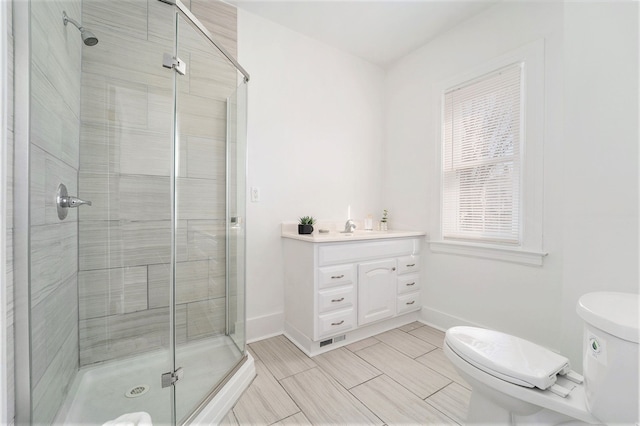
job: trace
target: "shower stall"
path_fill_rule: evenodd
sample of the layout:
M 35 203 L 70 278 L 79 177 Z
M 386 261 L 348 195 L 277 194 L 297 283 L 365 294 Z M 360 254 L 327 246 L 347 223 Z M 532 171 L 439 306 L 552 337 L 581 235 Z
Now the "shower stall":
M 130 413 L 147 412 L 155 425 L 219 420 L 253 376 L 253 364 L 245 349 L 245 242 L 246 108 L 248 73 L 235 61 L 236 13 L 233 7 L 214 0 L 190 0 L 186 6 L 179 0 L 34 0 L 14 2 L 16 38 L 16 117 L 29 117 L 16 122 L 15 176 L 16 386 L 16 421 L 20 424 L 100 424 Z

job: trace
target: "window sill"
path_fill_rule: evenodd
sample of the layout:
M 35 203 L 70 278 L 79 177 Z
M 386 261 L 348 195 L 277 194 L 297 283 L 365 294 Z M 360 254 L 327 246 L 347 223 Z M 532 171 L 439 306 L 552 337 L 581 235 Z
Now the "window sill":
M 431 251 L 437 253 L 443 253 L 499 260 L 526 265 L 538 266 L 542 266 L 544 257 L 549 254 L 545 252 L 526 251 L 519 248 L 510 248 L 481 244 L 477 244 L 464 242 L 436 241 L 430 241 L 430 247 Z

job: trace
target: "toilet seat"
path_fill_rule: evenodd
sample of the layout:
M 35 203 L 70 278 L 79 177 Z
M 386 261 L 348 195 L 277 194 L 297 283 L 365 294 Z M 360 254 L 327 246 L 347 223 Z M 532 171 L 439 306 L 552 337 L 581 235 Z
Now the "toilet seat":
M 535 387 L 544 390 L 554 385 L 558 374 L 564 375 L 570 371 L 569 360 L 543 347 L 523 339 L 500 332 L 473 327 L 458 326 L 448 330 L 446 334 L 446 341 L 451 349 L 460 357 L 477 368 L 493 376 L 514 384 L 531 388 Z
M 548 390 L 541 390 L 535 387 L 525 387 L 507 381 L 486 372 L 470 363 L 455 352 L 446 339 L 442 350 L 465 380 L 474 380 L 469 382 L 473 388 L 473 392 L 478 392 L 484 387 L 519 400 L 527 402 L 577 420 L 591 424 L 602 424 L 586 409 L 585 384 L 577 384 L 570 381 L 563 376 L 558 377 L 558 383 L 572 389 L 570 395 L 564 398 L 555 394 Z

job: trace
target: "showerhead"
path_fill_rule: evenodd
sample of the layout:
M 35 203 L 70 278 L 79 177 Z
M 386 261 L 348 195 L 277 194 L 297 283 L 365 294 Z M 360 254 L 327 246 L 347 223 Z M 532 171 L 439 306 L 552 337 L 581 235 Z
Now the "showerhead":
M 93 46 L 97 44 L 98 40 L 96 36 L 90 31 L 83 28 L 81 30 L 81 36 L 86 46 Z
M 89 46 L 93 46 L 97 44 L 98 40 L 96 36 L 90 31 L 81 26 L 74 20 L 68 17 L 65 10 L 63 12 L 63 22 L 65 26 L 70 22 L 77 28 L 80 30 L 81 36 L 85 45 Z

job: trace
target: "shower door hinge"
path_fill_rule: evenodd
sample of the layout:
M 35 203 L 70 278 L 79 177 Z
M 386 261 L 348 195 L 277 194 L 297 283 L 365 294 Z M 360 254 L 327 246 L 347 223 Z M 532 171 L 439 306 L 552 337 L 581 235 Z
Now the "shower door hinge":
M 174 372 L 168 372 L 161 375 L 162 388 L 165 388 L 174 385 L 177 381 L 183 377 L 184 373 L 182 367 L 178 367 Z
M 163 53 L 163 67 L 171 69 L 172 68 L 176 70 L 179 74 L 184 75 L 186 74 L 186 63 L 179 58 L 175 57 L 168 53 Z

